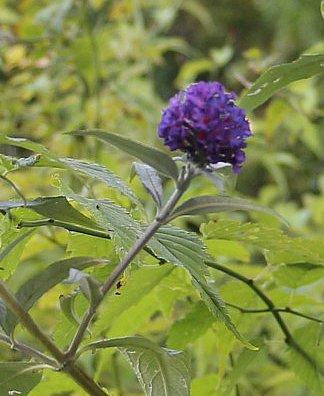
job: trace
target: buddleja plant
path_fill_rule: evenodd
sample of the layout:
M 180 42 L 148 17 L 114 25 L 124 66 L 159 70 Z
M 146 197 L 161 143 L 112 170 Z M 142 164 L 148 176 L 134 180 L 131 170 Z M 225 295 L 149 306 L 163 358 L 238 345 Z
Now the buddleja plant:
M 211 313 L 247 348 L 255 351 L 259 349 L 243 337 L 233 322 L 211 276 L 210 271 L 220 271 L 244 283 L 262 300 L 266 308 L 254 312 L 270 312 L 279 326 L 289 347 L 312 368 L 317 369 L 315 358 L 295 340 L 281 315 L 281 311 L 316 321 L 320 320 L 287 308 L 278 308 L 255 281 L 216 262 L 209 254 L 199 236 L 174 225 L 173 221 L 183 216 L 192 216 L 218 212 L 247 211 L 259 211 L 276 217 L 284 223 L 284 219 L 272 210 L 241 198 L 230 196 L 227 187 L 228 179 L 239 173 L 245 161 L 244 149 L 252 132 L 244 108 L 250 111 L 261 104 L 277 90 L 293 80 L 308 77 L 322 70 L 323 55 L 316 55 L 302 58 L 293 64 L 271 69 L 255 83 L 237 105 L 235 94 L 228 93 L 219 82 L 200 82 L 192 85 L 172 98 L 168 107 L 164 110 L 157 133 L 171 151 L 177 150 L 183 155 L 173 157 L 159 150 L 116 134 L 99 130 L 75 131 L 72 136 L 94 137 L 120 149 L 141 161 L 133 164 L 132 175 L 137 175 L 155 203 L 155 216 L 150 222 L 145 217 L 139 200 L 129 186 L 107 169 L 99 165 L 70 158 L 60 158 L 42 146 L 25 140 L 2 136 L 0 142 L 32 150 L 37 154 L 27 158 L 17 159 L 2 156 L 2 179 L 10 184 L 21 197 L 21 201 L 0 202 L 0 208 L 9 227 L 19 228 L 19 234 L 11 232 L 1 255 L 4 278 L 9 278 L 17 253 L 17 245 L 23 247 L 36 226 L 60 227 L 73 232 L 113 241 L 118 259 L 115 267 L 107 258 L 85 257 L 72 257 L 52 264 L 26 282 L 13 295 L 4 279 L 0 283 L 0 321 L 3 331 L 0 335 L 0 340 L 31 359 L 14 366 L 4 366 L 2 371 L 7 378 L 2 384 L 8 394 L 27 394 L 40 380 L 40 371 L 47 369 L 66 373 L 90 395 L 107 395 L 108 390 L 92 379 L 79 362 L 80 357 L 89 350 L 94 353 L 105 348 L 117 348 L 129 361 L 147 395 L 189 395 L 191 374 L 188 354 L 181 351 L 163 348 L 145 337 L 131 335 L 121 338 L 103 338 L 100 331 L 92 331 L 97 324 L 95 320 L 99 308 L 105 305 L 105 297 L 122 289 L 123 278 L 132 265 L 137 266 L 150 257 L 154 260 L 157 276 L 154 282 L 158 283 L 161 270 L 171 271 L 173 265 L 184 268 L 189 275 L 193 286 Z M 69 185 L 60 185 L 62 196 L 40 197 L 28 202 L 7 176 L 9 172 L 31 166 L 61 169 L 92 177 L 105 182 L 126 196 L 138 210 L 131 213 L 107 199 L 94 199 L 75 193 Z M 60 348 L 32 317 L 28 311 L 48 290 L 63 281 L 76 285 L 74 292 L 60 298 L 61 310 L 77 328 L 66 349 Z M 186 199 L 185 194 L 190 191 L 193 179 L 206 177 L 216 184 L 219 193 Z M 43 348 L 28 345 L 17 340 L 14 333 L 19 322 Z M 76 313 L 74 303 L 78 295 L 83 295 L 87 302 L 81 320 Z M 206 237 L 212 239 L 217 230 L 207 224 L 202 230 Z M 138 291 L 146 287 L 144 279 L 138 279 Z M 171 182 L 175 185 L 172 192 L 163 188 Z M 277 234 L 276 239 L 286 241 L 284 234 Z M 231 232 L 235 233 L 238 226 L 234 224 Z M 258 232 L 253 236 L 258 240 Z

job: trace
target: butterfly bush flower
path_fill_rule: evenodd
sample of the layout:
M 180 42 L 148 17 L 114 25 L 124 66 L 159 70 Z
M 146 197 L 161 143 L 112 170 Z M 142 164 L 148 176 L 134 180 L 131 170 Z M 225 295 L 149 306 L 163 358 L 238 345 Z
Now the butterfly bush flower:
M 245 160 L 245 154 L 243 150 L 246 146 L 245 140 L 251 135 L 251 129 L 244 110 L 235 104 L 236 95 L 225 91 L 224 86 L 218 82 L 205 82 L 201 81 L 188 86 L 186 90 L 180 92 L 171 99 L 169 105 L 163 112 L 158 131 L 159 136 L 171 150 L 180 150 L 186 153 L 189 159 L 202 167 L 221 162 L 231 164 L 237 174 Z

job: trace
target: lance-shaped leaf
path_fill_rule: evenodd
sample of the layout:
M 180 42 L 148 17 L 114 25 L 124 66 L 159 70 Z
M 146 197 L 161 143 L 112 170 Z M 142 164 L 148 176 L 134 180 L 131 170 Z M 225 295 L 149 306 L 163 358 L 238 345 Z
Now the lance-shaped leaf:
M 80 281 L 80 286 L 81 290 L 86 297 L 90 302 L 92 306 L 97 304 L 102 298 L 102 293 L 100 289 L 100 283 L 95 279 L 89 276 L 84 276 Z
M 41 371 L 35 371 L 40 368 L 39 365 L 35 365 L 35 363 L 21 362 L 0 362 L 0 396 L 17 395 L 26 395 L 41 381 L 42 375 Z
M 62 295 L 59 297 L 59 301 L 61 310 L 66 317 L 72 324 L 76 326 L 80 324 L 80 319 L 77 314 L 75 310 L 75 299 L 78 294 L 79 293 L 74 293 L 66 296 Z
M 0 138 L 0 143 L 14 146 L 24 148 L 28 150 L 34 151 L 39 153 L 54 160 L 58 159 L 55 154 L 50 152 L 47 148 L 38 143 L 29 140 L 24 138 L 8 137 L 10 136 L 1 135 Z
M 198 272 L 193 272 L 192 270 L 191 274 L 193 279 L 193 283 L 199 292 L 208 309 L 214 314 L 214 316 L 224 323 L 229 330 L 234 334 L 236 338 L 242 342 L 244 346 L 251 350 L 258 350 L 258 348 L 253 345 L 246 340 L 240 333 L 232 321 L 227 311 L 226 305 L 223 300 L 218 293 L 217 289 L 213 283 L 207 281 L 207 279 Z
M 219 189 L 222 194 L 225 194 L 230 192 L 234 190 L 236 185 L 237 175 L 233 173 L 232 168 L 233 167 L 229 166 L 225 165 L 226 166 L 221 167 L 215 171 L 203 171 L 205 170 L 200 171 L 201 173 L 202 174 L 206 177 Z
M 40 144 L 25 139 L 2 136 L 0 139 L 0 143 L 11 145 L 28 149 L 36 152 L 40 154 L 20 159 L 7 157 L 7 163 L 11 165 L 10 171 L 29 166 L 50 167 L 63 169 L 67 169 L 71 171 L 80 173 L 101 180 L 110 186 L 117 189 L 138 205 L 139 201 L 133 191 L 118 177 L 106 168 L 96 164 L 69 158 L 60 158 Z M 3 155 L 1 158 L 5 158 Z
M 95 306 L 99 302 L 100 302 L 103 296 L 100 287 L 100 282 L 93 278 L 88 274 L 75 268 L 71 268 L 69 273 L 69 277 L 65 283 L 76 283 L 80 285 L 80 289 L 84 295 L 89 301 L 91 306 Z
M 99 130 L 87 130 L 83 131 L 74 131 L 72 135 L 92 136 L 96 137 L 110 144 L 139 159 L 143 162 L 151 166 L 167 177 L 177 180 L 178 176 L 178 168 L 172 158 L 165 153 L 157 149 L 129 139 L 116 134 Z
M 258 78 L 254 84 L 243 94 L 238 103 L 242 107 L 250 112 L 262 104 L 280 89 L 295 81 L 312 77 L 313 75 L 324 72 L 324 54 L 318 54 L 314 55 L 303 55 L 298 59 L 290 63 L 283 64 L 274 66 L 270 68 Z
M 184 352 L 170 349 L 162 348 L 145 338 L 141 337 L 125 337 L 121 338 L 111 339 L 95 342 L 86 346 L 83 350 L 103 348 L 116 347 L 120 350 L 127 359 L 133 368 L 141 385 L 147 396 L 189 396 L 190 392 L 190 369 L 189 360 L 187 356 Z
M 121 179 L 112 172 L 105 167 L 97 164 L 78 160 L 70 158 L 60 158 L 60 161 L 69 169 L 74 172 L 77 172 L 90 177 L 100 180 L 104 182 L 109 186 L 116 189 L 126 196 L 131 199 L 134 203 L 139 204 L 139 201 L 135 194 L 130 187 L 125 184 Z
M 172 220 L 180 216 L 195 215 L 220 212 L 243 211 L 259 211 L 274 216 L 287 225 L 286 220 L 282 216 L 272 209 L 262 206 L 241 198 L 222 196 L 209 196 L 201 196 L 189 199 L 175 209 L 168 219 L 168 221 Z
M 205 277 L 208 273 L 208 269 L 204 263 L 209 257 L 203 244 L 199 238 L 194 234 L 185 231 L 175 227 L 163 226 L 157 232 L 147 245 L 154 254 L 157 257 L 175 265 L 186 268 L 193 277 L 194 280 L 200 280 L 201 285 L 206 282 Z M 78 196 L 74 194 L 70 194 L 71 198 L 75 199 L 86 206 L 95 215 L 102 226 L 113 229 L 118 238 L 116 238 L 116 244 L 123 248 L 129 248 L 143 232 L 144 228 L 124 211 L 107 201 L 99 201 L 91 200 Z M 246 346 L 250 346 L 239 334 L 226 311 L 224 308 L 224 304 L 219 296 L 213 295 L 213 298 L 209 298 L 207 302 L 214 304 L 214 314 L 216 309 L 222 311 L 216 316 L 224 321 L 225 325 L 231 330 L 235 329 L 234 333 Z M 204 299 L 206 294 L 201 292 L 201 286 L 199 289 L 196 283 L 195 285 Z
M 155 170 L 155 169 L 148 165 L 134 162 L 133 166 L 136 172 L 145 188 L 152 197 L 160 208 L 162 204 L 162 197 L 163 193 L 162 184 L 161 178 Z
M 324 385 L 322 379 L 323 368 L 322 367 L 323 362 L 321 350 L 322 349 L 319 345 L 321 324 L 311 322 L 306 325 L 294 331 L 293 336 L 296 341 L 309 355 L 314 360 L 311 362 L 307 360 L 302 354 L 298 353 L 292 348 L 289 349 L 288 356 L 288 360 L 291 368 L 299 379 L 305 383 L 309 389 L 309 394 L 320 396 L 324 395 Z
M 208 282 L 207 278 L 209 275 L 207 267 L 203 262 L 209 258 L 204 246 L 198 237 L 194 234 L 175 227 L 163 226 L 156 233 L 154 239 L 151 240 L 149 245 L 152 250 L 159 257 L 163 258 L 171 263 L 184 267 L 190 274 L 192 278 L 193 284 L 197 289 L 204 302 L 215 317 L 223 322 L 230 331 L 247 347 L 251 349 L 255 349 L 255 347 L 245 340 L 236 328 L 228 313 L 224 302 L 218 293 L 215 285 Z
M 11 209 L 20 208 L 28 208 L 41 215 L 48 218 L 67 223 L 78 225 L 97 230 L 101 229 L 96 223 L 73 207 L 67 200 L 64 196 L 58 196 L 56 197 L 41 197 L 31 201 L 27 201 L 25 204 L 23 201 L 0 201 L 0 210 L 7 211 Z
M 33 234 L 35 230 L 18 230 L 13 228 L 7 230 L 5 233 L 1 234 L 1 240 L 2 248 L 0 252 L 0 278 L 6 279 L 10 276 L 15 269 L 18 264 L 26 244 Z
M 74 258 L 58 261 L 52 264 L 22 285 L 16 294 L 17 299 L 25 310 L 29 310 L 39 298 L 56 285 L 68 277 L 71 268 L 75 268 L 79 270 L 85 269 L 89 267 L 107 263 L 107 260 L 89 257 L 74 257 Z M 0 323 L 6 333 L 11 334 L 18 322 L 17 318 L 7 309 L 7 313 L 3 321 Z

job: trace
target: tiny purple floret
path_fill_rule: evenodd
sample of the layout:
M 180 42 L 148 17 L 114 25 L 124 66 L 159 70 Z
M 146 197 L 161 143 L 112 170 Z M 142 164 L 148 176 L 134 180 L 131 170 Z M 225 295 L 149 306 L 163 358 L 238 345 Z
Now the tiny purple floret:
M 243 150 L 246 146 L 245 140 L 251 135 L 251 129 L 244 110 L 235 104 L 236 95 L 225 91 L 224 86 L 218 82 L 205 82 L 201 81 L 188 86 L 186 90 L 180 92 L 170 99 L 169 105 L 163 112 L 158 131 L 158 135 L 171 150 L 180 150 L 186 153 L 189 159 L 202 167 L 221 162 L 231 164 L 234 171 L 238 174 L 245 160 L 245 154 Z

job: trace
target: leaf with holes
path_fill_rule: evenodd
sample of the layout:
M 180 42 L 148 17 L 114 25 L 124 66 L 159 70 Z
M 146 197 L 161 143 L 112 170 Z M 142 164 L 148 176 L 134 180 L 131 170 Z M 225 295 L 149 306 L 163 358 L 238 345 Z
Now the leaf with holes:
M 304 263 L 306 262 L 323 265 L 324 259 L 323 238 L 314 239 L 299 237 L 293 237 L 284 233 L 281 229 L 267 226 L 268 225 L 253 223 L 242 223 L 236 220 L 220 218 L 201 225 L 201 231 L 205 239 L 210 240 L 220 239 L 230 241 L 238 241 L 245 246 L 251 247 L 256 247 L 262 251 L 268 262 L 274 265 L 285 263 L 287 264 Z
M 277 91 L 295 81 L 303 79 L 309 78 L 319 73 L 324 73 L 324 54 L 317 54 L 315 55 L 304 55 L 293 62 L 274 66 L 265 71 L 247 91 L 243 95 L 239 100 L 238 104 L 249 112 L 250 112 L 262 104 L 273 95 Z

